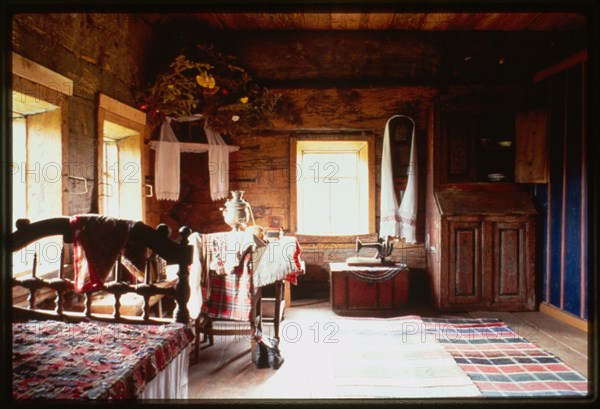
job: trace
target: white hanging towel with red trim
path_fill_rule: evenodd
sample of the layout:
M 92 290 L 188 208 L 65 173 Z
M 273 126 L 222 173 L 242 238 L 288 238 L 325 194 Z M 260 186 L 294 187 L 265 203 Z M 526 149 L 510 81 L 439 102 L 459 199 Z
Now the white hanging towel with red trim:
M 224 199 L 229 195 L 229 160 L 230 146 L 226 145 L 221 135 L 217 132 L 208 127 L 205 122 L 205 131 L 208 142 L 209 175 L 211 199 L 214 201 Z
M 389 236 L 395 237 L 399 237 L 400 233 L 400 229 L 398 211 L 398 204 L 394 190 L 391 151 L 390 133 L 389 126 L 391 121 L 398 116 L 393 116 L 386 123 L 384 131 L 381 171 L 381 186 L 380 209 L 380 221 L 379 236 L 384 239 Z
M 409 160 L 407 185 L 398 211 L 400 223 L 400 238 L 404 239 L 406 243 L 416 243 L 416 225 L 418 198 L 418 156 L 416 143 L 415 125 L 413 121 L 413 127 L 411 139 L 410 160 Z
M 388 119 L 384 132 L 381 172 L 380 222 L 379 236 L 384 239 L 389 236 L 403 239 L 408 243 L 416 243 L 416 227 L 418 183 L 418 162 L 415 131 L 416 126 L 412 118 L 404 115 L 395 115 Z M 394 189 L 393 176 L 393 164 L 391 155 L 390 124 L 392 120 L 401 117 L 406 118 L 413 122 L 407 184 L 399 207 Z
M 180 144 L 176 137 L 170 124 L 172 118 L 166 118 L 161 126 L 160 139 L 156 144 L 155 165 L 154 179 L 155 177 L 155 192 L 157 200 L 167 200 L 178 201 L 180 192 Z

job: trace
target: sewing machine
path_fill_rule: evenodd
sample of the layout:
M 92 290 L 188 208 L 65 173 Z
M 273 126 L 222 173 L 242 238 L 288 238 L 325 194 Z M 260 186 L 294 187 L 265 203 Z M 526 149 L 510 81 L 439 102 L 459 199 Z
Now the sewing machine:
M 348 258 L 346 262 L 348 266 L 378 266 L 393 265 L 396 263 L 390 260 L 385 260 L 391 253 L 393 249 L 393 242 L 390 242 L 389 237 L 384 240 L 380 238 L 377 242 L 367 243 L 362 243 L 357 236 L 356 243 L 356 252 L 357 256 Z M 371 248 L 376 249 L 376 254 L 371 257 L 359 257 L 358 254 L 362 248 Z

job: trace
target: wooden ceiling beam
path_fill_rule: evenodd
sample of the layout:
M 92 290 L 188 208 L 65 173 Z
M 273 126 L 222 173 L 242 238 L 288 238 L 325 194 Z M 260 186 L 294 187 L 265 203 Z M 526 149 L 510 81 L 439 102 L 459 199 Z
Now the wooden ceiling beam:
M 171 25 L 162 25 L 156 35 L 151 66 L 159 67 L 174 56 L 173 44 L 191 47 L 199 43 L 213 44 L 223 52 L 237 57 L 239 65 L 244 67 L 257 82 L 277 87 L 321 87 L 334 86 L 353 87 L 411 85 L 478 83 L 510 83 L 530 81 L 534 72 L 586 47 L 587 39 L 584 31 L 562 32 L 543 32 L 525 29 L 521 31 L 501 31 L 383 30 L 330 29 L 324 30 L 303 30 L 299 28 L 312 24 L 329 25 L 331 13 L 314 13 L 310 14 L 287 15 L 299 29 L 275 29 L 283 21 L 281 16 L 270 14 L 263 16 L 260 27 L 241 31 L 227 28 L 232 24 L 247 27 L 255 27 L 247 17 L 234 23 L 225 15 L 216 15 L 226 29 L 203 29 L 195 18 L 173 21 Z M 455 24 L 445 15 L 438 13 L 437 17 L 413 14 L 403 24 L 407 27 L 429 27 Z M 387 24 L 386 19 L 368 20 L 365 14 L 355 13 L 352 20 L 330 22 L 338 27 L 347 27 L 358 24 L 364 27 L 374 23 L 380 28 Z M 533 24 L 530 15 L 520 15 L 510 27 L 514 28 Z M 472 26 L 478 19 L 464 13 L 459 24 Z M 498 14 L 491 17 L 485 27 L 502 22 L 506 15 Z M 408 14 L 395 14 L 390 24 L 399 24 Z
M 331 13 L 327 12 L 327 13 L 323 12 L 319 13 L 315 12 L 316 13 L 304 13 L 303 17 L 304 29 L 307 30 L 327 30 L 331 29 L 332 25 Z
M 362 13 L 360 22 L 359 29 L 372 30 L 391 29 L 394 17 L 394 13 Z
M 562 13 L 550 12 L 467 12 L 463 13 L 447 12 L 415 12 L 408 13 L 380 10 L 366 6 L 359 8 L 327 8 L 311 9 L 307 6 L 303 9 L 282 10 L 282 12 L 271 12 L 267 9 L 254 12 L 229 12 L 191 13 L 192 16 L 209 27 L 233 30 L 259 29 L 266 30 L 368 30 L 408 30 L 441 31 L 449 30 L 464 31 L 470 30 L 511 31 L 535 31 L 580 30 L 584 28 L 586 23 L 585 16 L 571 12 Z M 180 16 L 190 16 L 182 13 L 171 14 L 149 13 L 142 16 L 149 22 L 161 23 Z
M 456 14 L 448 13 L 427 13 L 424 18 L 421 25 L 420 30 L 430 31 L 435 30 L 447 30 L 453 19 Z
M 331 28 L 334 30 L 358 30 L 360 27 L 361 17 L 362 13 L 331 13 Z
M 584 27 L 586 23 L 586 18 L 584 15 L 573 13 L 566 15 L 562 13 L 546 13 L 542 14 L 540 13 L 527 27 L 528 30 L 544 31 L 551 30 L 562 30 L 569 31 L 580 27 Z
M 423 22 L 426 17 L 426 13 L 395 13 L 392 22 L 391 29 L 406 30 L 418 30 L 422 28 Z

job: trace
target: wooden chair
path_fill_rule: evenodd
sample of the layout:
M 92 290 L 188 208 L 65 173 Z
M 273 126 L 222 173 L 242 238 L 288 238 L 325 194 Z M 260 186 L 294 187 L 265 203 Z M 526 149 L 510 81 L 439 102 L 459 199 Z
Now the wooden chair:
M 262 323 L 267 322 L 273 323 L 274 331 L 274 337 L 279 340 L 280 338 L 280 324 L 283 319 L 283 282 L 279 281 L 275 283 L 275 297 L 267 299 L 262 297 L 262 288 L 254 288 L 251 302 L 252 307 L 249 319 L 240 321 L 211 317 L 207 315 L 201 315 L 197 321 L 197 334 L 203 334 L 202 342 L 208 341 L 210 346 L 214 345 L 214 335 L 247 335 L 254 336 L 256 328 L 262 331 Z M 248 329 L 224 329 L 215 328 L 214 322 L 243 323 L 248 323 Z M 274 312 L 272 317 L 263 316 L 263 305 L 264 301 L 269 301 L 274 303 Z
M 214 335 L 227 336 L 246 336 L 250 339 L 252 353 L 256 346 L 254 338 L 257 331 L 263 332 L 262 325 L 264 321 L 262 310 L 262 288 L 254 286 L 252 275 L 253 270 L 252 261 L 252 248 L 250 248 L 242 258 L 242 263 L 232 274 L 219 275 L 214 271 L 209 271 L 209 278 L 206 288 L 203 288 L 203 304 L 200 315 L 196 320 L 196 352 L 195 361 L 199 362 L 200 343 L 208 342 L 208 346 L 214 346 Z M 283 297 L 283 282 L 279 281 L 275 285 L 275 309 L 273 319 L 275 338 L 279 339 L 279 328 L 282 315 L 281 304 Z M 238 307 L 244 312 L 240 314 L 228 314 L 229 310 L 223 307 L 223 298 L 237 290 L 239 292 L 246 292 L 246 297 L 242 297 L 240 306 L 231 305 L 231 309 Z M 222 327 L 218 327 L 217 323 L 222 323 Z M 231 318 L 232 315 L 239 315 L 235 318 Z M 207 291 L 209 296 L 205 297 Z

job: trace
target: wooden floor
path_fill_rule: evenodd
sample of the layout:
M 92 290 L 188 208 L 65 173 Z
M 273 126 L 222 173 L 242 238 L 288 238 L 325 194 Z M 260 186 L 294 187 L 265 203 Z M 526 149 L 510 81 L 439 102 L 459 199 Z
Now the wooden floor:
M 215 346 L 202 348 L 200 363 L 189 367 L 189 399 L 278 399 L 291 398 L 318 399 L 331 398 L 333 381 L 331 377 L 331 356 L 335 346 L 336 314 L 331 311 L 328 300 L 296 300 L 287 311 L 282 327 L 281 351 L 286 361 L 279 370 L 257 369 L 251 361 L 248 337 L 215 337 Z M 571 367 L 588 377 L 588 335 L 584 332 L 539 312 L 514 313 L 476 312 L 440 315 L 426 308 L 403 311 L 399 315 L 419 315 L 423 317 L 492 317 L 501 319 L 518 334 L 558 357 Z M 267 334 L 271 327 L 266 327 Z

